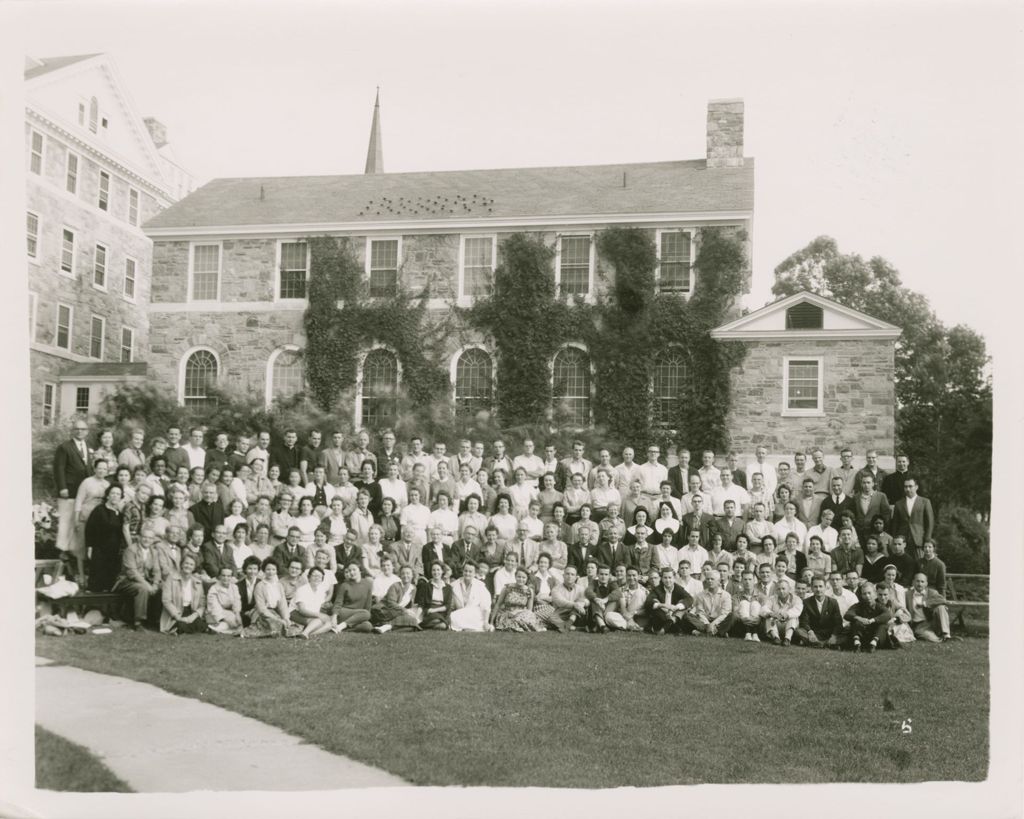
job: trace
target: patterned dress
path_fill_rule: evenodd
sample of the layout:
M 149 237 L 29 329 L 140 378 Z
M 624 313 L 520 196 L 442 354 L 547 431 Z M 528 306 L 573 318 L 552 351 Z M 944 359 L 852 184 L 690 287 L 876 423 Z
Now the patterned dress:
M 494 623 L 496 631 L 512 631 L 521 632 L 544 631 L 545 627 L 540 621 L 535 613 L 529 608 L 532 590 L 527 585 L 509 584 L 503 591 L 503 599 L 501 603 L 501 609 L 497 612 Z

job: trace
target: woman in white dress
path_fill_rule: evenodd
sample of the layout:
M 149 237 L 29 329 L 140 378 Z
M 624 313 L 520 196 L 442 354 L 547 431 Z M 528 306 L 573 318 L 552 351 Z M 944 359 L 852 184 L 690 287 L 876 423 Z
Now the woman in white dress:
M 458 517 L 456 513 L 451 507 L 451 497 L 446 491 L 442 490 L 437 493 L 435 500 L 436 507 L 431 513 L 427 529 L 441 528 L 443 542 L 449 546 L 456 538 L 458 527 Z
M 528 512 L 530 502 L 538 498 L 538 492 L 536 486 L 528 482 L 526 470 L 522 467 L 515 469 L 514 484 L 508 488 L 508 494 L 512 502 L 511 512 L 518 518 L 524 517 Z
M 314 512 L 312 498 L 305 496 L 300 499 L 298 507 L 298 514 L 294 519 L 292 525 L 298 527 L 301 533 L 300 544 L 308 548 L 313 547 L 314 533 L 319 527 L 322 519 Z
M 495 512 L 490 519 L 490 523 L 498 530 L 499 540 L 503 543 L 514 541 L 518 522 L 517 517 L 511 514 L 512 502 L 508 494 L 503 494 L 497 498 Z
M 463 567 L 463 576 L 452 584 L 452 603 L 453 609 L 450 615 L 451 631 L 482 631 L 491 630 L 489 619 L 491 607 L 491 596 L 483 582 L 476 578 L 477 567 L 475 562 L 467 560 Z

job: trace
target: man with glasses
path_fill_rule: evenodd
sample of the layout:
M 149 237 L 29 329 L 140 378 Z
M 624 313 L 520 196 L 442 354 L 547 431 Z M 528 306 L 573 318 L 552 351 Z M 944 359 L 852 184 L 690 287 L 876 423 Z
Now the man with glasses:
M 75 418 L 72 427 L 72 438 L 60 444 L 55 451 L 53 466 L 54 480 L 58 495 L 57 505 L 58 523 L 56 546 L 61 552 L 69 552 L 75 557 L 77 577 L 80 586 L 84 581 L 84 529 L 79 531 L 75 524 L 75 500 L 81 482 L 92 473 L 91 452 L 86 442 L 90 427 L 84 418 Z

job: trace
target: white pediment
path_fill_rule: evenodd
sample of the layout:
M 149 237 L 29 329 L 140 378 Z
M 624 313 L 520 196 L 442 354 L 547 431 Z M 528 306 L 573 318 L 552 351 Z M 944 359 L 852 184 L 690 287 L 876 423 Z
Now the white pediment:
M 770 339 L 777 340 L 807 338 L 897 338 L 901 332 L 899 327 L 810 292 L 804 291 L 768 305 L 747 315 L 712 330 L 711 337 L 722 340 L 755 340 Z M 812 329 L 787 329 L 787 310 L 802 304 L 810 304 L 822 309 L 821 327 Z

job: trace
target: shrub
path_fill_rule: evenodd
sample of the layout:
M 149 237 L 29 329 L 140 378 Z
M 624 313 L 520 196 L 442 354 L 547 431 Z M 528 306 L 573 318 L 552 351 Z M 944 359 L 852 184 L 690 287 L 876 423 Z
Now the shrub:
M 948 572 L 974 574 L 988 574 L 990 570 L 990 533 L 986 524 L 978 520 L 975 513 L 962 506 L 946 506 L 939 511 L 934 536 L 939 556 L 945 562 Z

